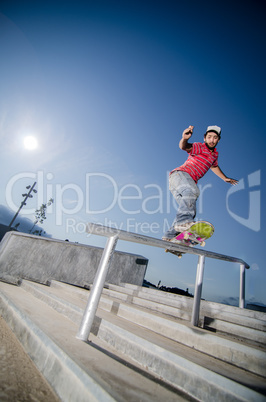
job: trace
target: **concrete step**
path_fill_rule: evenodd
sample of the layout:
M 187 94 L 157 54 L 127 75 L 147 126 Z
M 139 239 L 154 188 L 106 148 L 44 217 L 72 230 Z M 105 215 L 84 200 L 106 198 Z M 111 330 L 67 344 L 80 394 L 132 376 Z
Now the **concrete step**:
M 89 343 L 82 342 L 75 337 L 79 326 L 32 294 L 22 288 L 0 283 L 0 310 L 1 314 L 39 370 L 44 376 L 62 401 L 80 402 L 95 401 L 105 402 L 110 401 L 133 401 L 140 400 L 147 402 L 153 400 L 157 402 L 166 401 L 180 401 L 191 400 L 176 388 L 163 383 L 159 378 L 143 372 L 140 366 L 128 364 L 119 353 L 115 354 L 106 350 L 106 344 L 92 334 Z
M 164 300 L 168 300 L 167 303 L 170 303 L 170 300 L 178 300 L 184 303 L 184 308 L 187 304 L 187 306 L 192 305 L 193 301 L 193 298 L 188 297 L 176 294 L 165 292 L 158 289 L 154 289 L 135 285 L 126 283 L 118 285 L 108 284 L 108 288 L 117 289 L 124 292 L 132 294 L 133 292 L 136 294 L 140 292 L 149 295 L 146 297 L 153 297 L 156 301 L 157 297 L 159 297 Z M 238 307 L 202 300 L 201 303 L 201 308 L 210 311 L 216 311 L 216 310 L 234 314 L 239 314 L 243 316 L 248 317 L 254 318 L 266 322 L 266 313 L 258 311 L 246 309 L 241 309 Z
M 151 313 L 145 309 L 120 302 L 102 296 L 99 304 L 100 308 L 112 313 L 119 317 L 153 331 L 153 332 L 161 335 L 204 353 L 236 366 L 243 368 L 248 371 L 261 375 L 265 375 L 266 353 L 264 345 L 254 348 L 239 342 L 234 341 L 205 331 L 199 328 L 191 327 L 189 323 L 180 321 L 172 318 L 166 317 L 160 314 Z M 80 298 L 87 302 L 88 296 L 88 292 L 81 290 L 75 290 Z M 54 286 L 66 287 L 68 286 L 53 281 Z
M 202 328 L 209 329 L 215 332 L 225 333 L 234 338 L 239 337 L 250 340 L 252 344 L 259 343 L 265 346 L 266 342 L 266 314 L 260 313 L 257 319 L 257 312 L 249 311 L 230 306 L 225 306 L 217 303 L 202 301 L 201 304 L 200 325 Z M 193 303 L 193 299 L 188 297 L 181 296 L 151 289 L 139 287 L 132 285 L 128 285 L 124 287 L 110 284 L 109 283 L 103 291 L 103 294 L 143 307 L 185 320 L 190 321 Z
M 186 346 L 198 351 L 214 357 L 254 373 L 261 375 L 265 375 L 265 352 L 261 350 L 244 345 L 206 332 L 199 328 L 192 328 L 187 323 L 165 318 L 161 315 L 148 313 L 142 309 L 129 305 L 112 301 L 103 296 L 100 302 L 101 309 L 114 314 L 118 317 L 130 322 L 141 326 L 153 332 L 173 340 Z M 77 323 L 79 323 L 88 298 L 88 291 L 68 285 L 53 281 L 50 288 L 24 281 L 23 286 L 29 291 L 34 293 L 37 297 L 42 299 Z M 98 311 L 97 315 L 103 317 L 103 312 Z M 110 320 L 112 316 L 104 315 Z
M 264 391 L 263 380 L 260 376 L 252 374 L 228 364 L 196 351 L 191 348 L 182 346 L 175 335 L 168 339 L 169 329 L 180 334 L 185 331 L 185 335 L 191 337 L 191 333 L 198 331 L 194 336 L 195 344 L 199 343 L 200 338 L 205 339 L 208 345 L 212 339 L 213 344 L 218 342 L 218 348 L 225 345 L 224 339 L 200 329 L 190 328 L 172 320 L 168 320 L 155 314 L 153 318 L 145 312 L 132 306 L 115 303 L 111 304 L 104 299 L 102 303 L 109 306 L 109 312 L 98 309 L 97 315 L 98 319 L 95 323 L 93 331 L 97 336 L 93 342 L 104 342 L 105 351 L 110 348 L 109 353 L 118 353 L 133 364 L 146 370 L 155 377 L 160 378 L 169 386 L 173 387 L 177 393 L 183 392 L 187 395 L 200 400 L 208 400 L 206 394 L 207 389 L 211 398 L 215 397 L 222 401 L 224 397 L 233 397 L 237 400 L 264 400 Z M 38 302 L 44 301 L 62 314 L 69 317 L 73 322 L 80 322 L 88 292 L 82 289 L 54 282 L 50 288 L 46 286 L 23 281 L 21 290 L 31 297 L 34 295 Z M 239 344 L 234 343 L 233 355 L 237 356 L 245 351 L 247 358 L 252 367 L 257 365 L 252 361 L 257 358 L 260 362 L 256 369 L 266 363 L 264 353 L 260 351 L 261 357 L 255 353 L 259 351 L 254 348 L 255 358 L 251 355 L 251 351 L 247 348 L 241 349 Z M 152 320 L 156 323 L 157 318 L 157 326 L 162 326 L 162 331 L 151 331 L 150 324 Z M 138 326 L 132 318 L 135 314 L 138 321 Z M 143 325 L 143 321 L 149 319 L 149 325 Z M 167 334 L 165 334 L 166 320 L 168 328 Z M 139 322 L 140 315 L 142 323 Z

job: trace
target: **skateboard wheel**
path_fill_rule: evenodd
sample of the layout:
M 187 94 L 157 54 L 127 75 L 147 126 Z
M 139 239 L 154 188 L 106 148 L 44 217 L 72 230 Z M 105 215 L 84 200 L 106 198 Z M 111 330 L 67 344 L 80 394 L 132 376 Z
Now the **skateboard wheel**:
M 184 234 L 184 238 L 185 240 L 189 239 L 189 234 L 187 233 Z
M 182 258 L 182 254 L 179 254 L 178 257 L 180 260 Z
M 199 244 L 203 247 L 204 247 L 206 243 L 204 242 L 206 241 L 203 241 Z

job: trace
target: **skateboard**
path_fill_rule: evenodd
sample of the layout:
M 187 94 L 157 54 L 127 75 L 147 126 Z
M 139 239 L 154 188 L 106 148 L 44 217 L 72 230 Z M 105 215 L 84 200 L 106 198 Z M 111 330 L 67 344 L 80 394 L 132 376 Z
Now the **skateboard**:
M 214 231 L 214 226 L 210 223 L 206 221 L 198 221 L 193 224 L 190 228 L 180 233 L 174 238 L 170 241 L 177 244 L 185 245 L 189 247 L 193 247 L 199 244 L 203 247 L 205 246 L 205 241 L 213 235 Z M 167 249 L 164 251 L 177 255 L 180 259 L 184 252 L 174 251 Z

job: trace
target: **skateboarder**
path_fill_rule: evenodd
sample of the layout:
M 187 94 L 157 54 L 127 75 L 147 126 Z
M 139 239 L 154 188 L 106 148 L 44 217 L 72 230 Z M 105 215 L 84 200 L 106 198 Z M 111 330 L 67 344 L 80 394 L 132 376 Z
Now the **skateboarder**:
M 190 126 L 184 130 L 179 145 L 180 149 L 186 151 L 189 155 L 185 163 L 181 166 L 176 168 L 170 172 L 169 183 L 169 188 L 178 204 L 178 208 L 177 213 L 172 225 L 162 238 L 164 240 L 171 240 L 179 234 L 193 225 L 196 214 L 196 202 L 200 192 L 197 184 L 198 180 L 204 176 L 210 168 L 216 175 L 229 184 L 236 185 L 239 181 L 227 177 L 221 170 L 218 165 L 218 154 L 216 147 L 221 137 L 221 128 L 215 125 L 208 127 L 204 137 L 204 143 L 197 142 L 193 143 L 188 142 L 192 135 L 194 126 Z

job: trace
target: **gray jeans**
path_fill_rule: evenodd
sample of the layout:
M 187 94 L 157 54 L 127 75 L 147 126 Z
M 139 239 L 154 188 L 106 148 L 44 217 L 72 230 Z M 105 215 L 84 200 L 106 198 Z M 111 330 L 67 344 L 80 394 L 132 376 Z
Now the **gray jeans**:
M 193 221 L 196 215 L 196 201 L 200 194 L 199 188 L 195 182 L 188 173 L 181 171 L 175 171 L 170 175 L 169 182 L 169 188 L 175 199 L 178 205 L 177 213 L 175 218 L 170 229 L 166 232 L 164 237 L 170 238 L 174 237 L 176 233 L 175 226 L 188 222 Z

